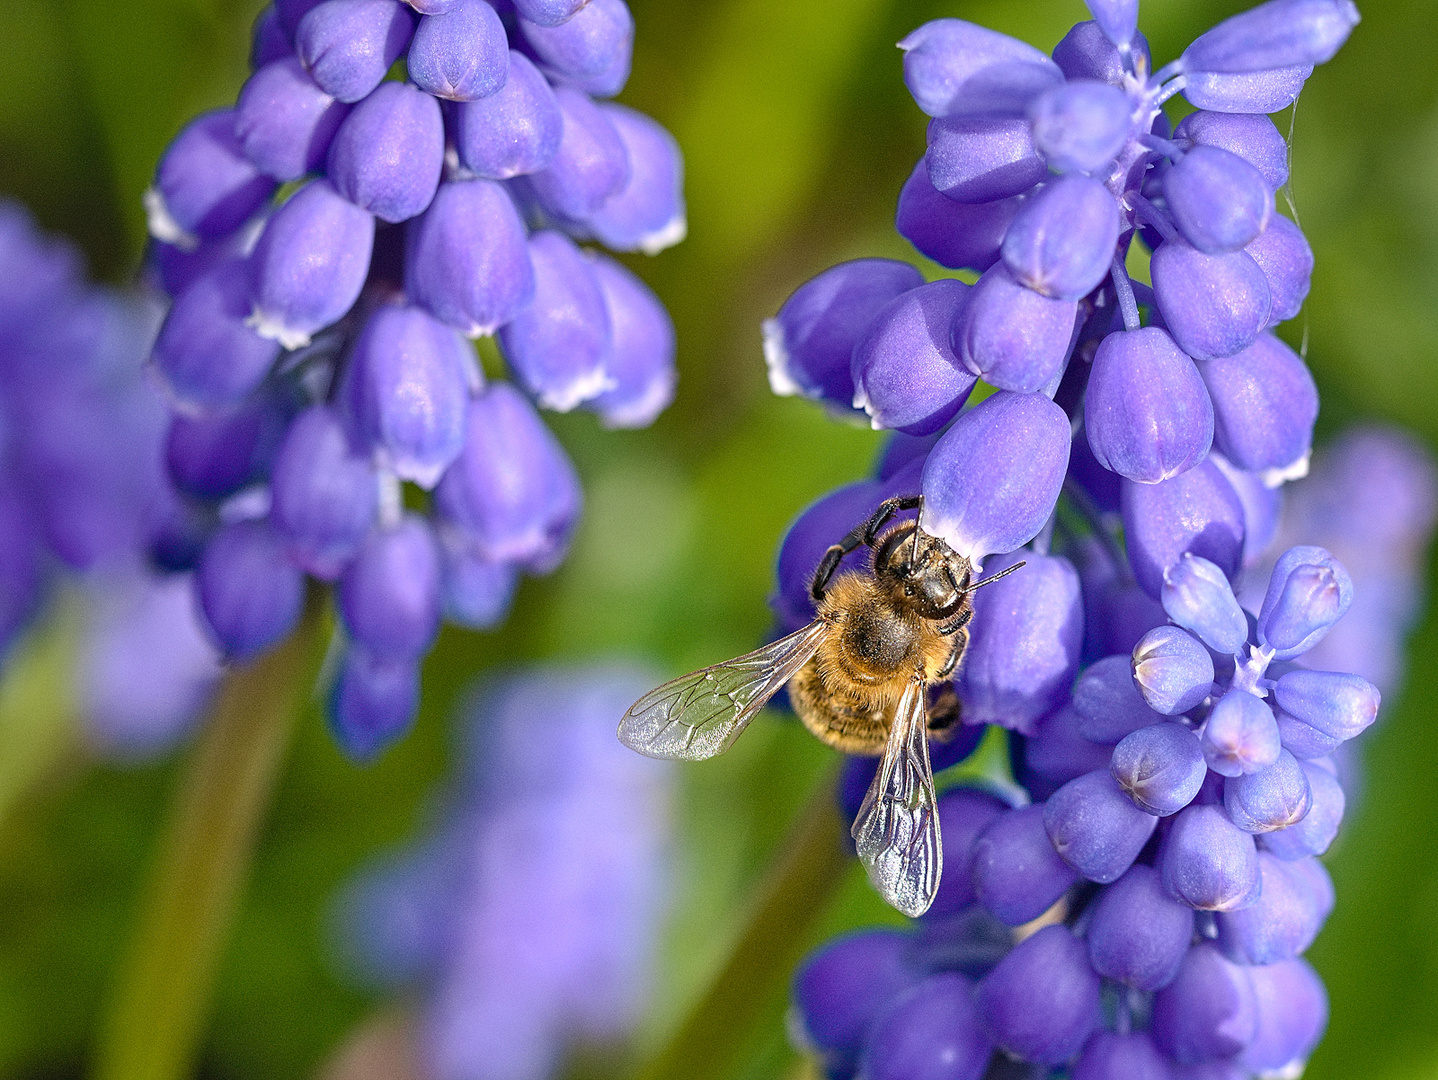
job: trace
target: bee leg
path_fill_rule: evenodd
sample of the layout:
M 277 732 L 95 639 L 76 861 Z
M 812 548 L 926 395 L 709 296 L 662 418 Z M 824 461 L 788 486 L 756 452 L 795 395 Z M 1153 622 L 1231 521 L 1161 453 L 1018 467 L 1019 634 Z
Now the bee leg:
M 952 620 L 939 628 L 939 633 L 945 636 L 953 635 L 966 626 L 971 619 L 973 614 L 972 608 L 967 607 Z
M 922 507 L 922 494 L 889 498 L 879 505 L 869 519 L 853 529 L 837 544 L 833 545 L 827 550 L 816 571 L 810 595 L 816 601 L 822 600 L 831 578 L 844 556 L 861 546 L 871 546 L 882 528 L 896 513 Z
M 961 714 L 961 704 L 952 683 L 945 683 L 928 707 L 927 729 L 930 737 L 937 742 L 948 742 L 957 730 Z

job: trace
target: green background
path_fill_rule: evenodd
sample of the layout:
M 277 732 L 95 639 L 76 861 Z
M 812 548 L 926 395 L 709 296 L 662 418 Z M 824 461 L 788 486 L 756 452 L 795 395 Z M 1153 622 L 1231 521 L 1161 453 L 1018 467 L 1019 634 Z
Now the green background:
M 870 253 L 912 257 L 890 226 L 897 191 L 923 146 L 924 120 L 902 89 L 896 40 L 929 17 L 959 15 L 1050 48 L 1084 12 L 1077 0 L 704 0 L 630 0 L 638 23 L 634 76 L 621 99 L 669 125 L 687 154 L 690 239 L 653 260 L 630 260 L 666 301 L 678 325 L 681 380 L 678 401 L 648 432 L 604 433 L 587 414 L 553 419 L 584 476 L 588 505 L 571 559 L 550 579 L 525 583 L 508 625 L 487 636 L 447 630 L 426 668 L 425 705 L 416 731 L 372 769 L 353 768 L 333 748 L 314 709 L 303 718 L 225 961 L 202 1065 L 205 1076 L 287 1078 L 310 1075 L 374 1003 L 338 980 L 324 928 L 334 887 L 367 857 L 413 834 L 427 793 L 445 771 L 448 714 L 470 679 L 486 667 L 528 659 L 634 653 L 676 672 L 746 650 L 767 629 L 772 557 L 786 524 L 806 502 L 868 469 L 878 436 L 828 421 L 815 407 L 768 393 L 757 326 L 800 281 L 839 259 Z M 1369 0 L 1350 43 L 1310 80 L 1296 111 L 1294 199 L 1319 263 L 1307 309 L 1288 329 L 1302 337 L 1323 396 L 1322 436 L 1360 418 L 1388 418 L 1438 438 L 1438 86 L 1438 6 L 1428 0 Z M 194 111 L 231 102 L 244 77 L 253 0 L 0 0 L 0 190 L 29 202 L 45 225 L 77 238 L 97 275 L 118 284 L 132 279 L 144 237 L 139 197 L 166 142 Z M 74 751 L 24 790 L 0 823 L 0 1077 L 69 1077 L 85 1072 L 95 1026 L 176 774 L 172 763 L 125 772 L 96 766 Z M 1409 684 L 1367 740 L 1368 790 L 1330 858 L 1339 906 L 1310 955 L 1328 981 L 1334 1018 L 1309 1077 L 1438 1078 L 1438 741 L 1431 731 L 1438 629 L 1430 615 L 1412 638 Z M 790 724 L 765 719 L 724 759 L 683 770 L 681 887 L 666 943 L 661 1003 L 627 1057 L 590 1071 L 620 1070 L 658 1046 L 723 958 L 774 846 L 833 756 Z M 1140 15 L 1158 63 L 1240 5 L 1222 0 L 1155 0 Z M 737 1076 L 781 1076 L 793 1062 L 782 1035 L 783 994 L 769 992 L 758 1031 L 735 1034 Z M 812 933 L 888 916 L 853 873 Z M 16 704 L 0 692 L 0 709 L 40 718 L 64 697 L 63 676 L 50 675 Z M 0 748 L 12 762 L 34 749 L 22 740 Z

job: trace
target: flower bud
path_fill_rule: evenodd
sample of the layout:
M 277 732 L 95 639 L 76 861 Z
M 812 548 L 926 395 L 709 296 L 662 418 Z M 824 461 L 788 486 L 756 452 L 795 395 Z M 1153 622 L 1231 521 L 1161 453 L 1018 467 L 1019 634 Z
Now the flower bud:
M 245 401 L 232 410 L 193 416 L 181 414 L 172 416 L 165 444 L 165 457 L 169 478 L 182 493 L 201 500 L 216 501 L 227 498 L 267 472 L 284 432 L 288 418 L 271 397 L 262 394 Z
M 1158 816 L 1168 816 L 1184 808 L 1196 797 L 1206 777 L 1207 765 L 1197 735 L 1183 724 L 1164 722 L 1131 732 L 1115 748 L 1110 768 L 1113 777 L 1123 791 L 1141 811 Z
M 1078 300 L 1098 286 L 1110 273 L 1119 231 L 1119 218 L 1116 202 L 1102 183 L 1087 176 L 1066 176 L 1049 181 L 1023 203 L 1003 240 L 1002 251 L 1005 264 L 1018 282 L 1046 296 L 1067 300 Z
M 1100 1022 L 1100 979 L 1089 966 L 1084 945 L 1065 925 L 1049 925 L 1020 942 L 980 981 L 976 1001 L 997 1044 L 1017 1057 L 1048 1065 L 1059 1065 L 1076 1054 Z
M 605 105 L 600 110 L 609 119 L 625 148 L 631 172 L 626 185 L 585 220 L 585 227 L 608 248 L 617 251 L 641 251 L 651 256 L 681 241 L 688 230 L 683 193 L 683 159 L 677 143 L 669 132 L 648 116 L 621 105 Z
M 443 13 L 428 14 L 420 20 L 406 58 L 407 72 L 417 86 L 436 97 L 462 102 L 488 97 L 505 85 L 508 76 L 510 56 L 505 29 L 494 8 L 483 0 L 462 0 Z
M 256 18 L 252 30 L 252 39 L 249 63 L 252 72 L 274 61 L 291 55 L 293 51 L 288 31 L 284 28 L 274 5 L 270 4 L 265 7 Z
M 259 335 L 277 341 L 287 349 L 307 346 L 312 335 L 337 321 L 354 305 L 364 285 L 373 248 L 374 217 L 340 196 L 327 180 L 314 180 L 298 191 L 270 218 L 249 259 L 253 312 L 249 321 Z
M 632 428 L 648 426 L 673 400 L 677 378 L 675 363 L 675 331 L 665 306 L 644 283 L 619 263 L 599 255 L 590 259 L 590 268 L 604 298 L 612 335 L 612 357 L 605 371 L 614 385 L 588 401 L 585 405 L 599 414 L 607 428 Z
M 993 1052 L 993 1044 L 974 1001 L 973 988 L 968 979 L 957 971 L 940 971 L 890 1001 L 874 1021 L 865 1040 L 858 1073 L 873 1080 L 911 1080 L 916 1077 L 940 1077 L 955 1080 L 977 1080 L 982 1077 Z
M 954 551 L 976 564 L 989 554 L 1010 552 L 1032 539 L 1042 528 L 1057 501 L 1067 467 L 1070 438 L 1069 420 L 1063 410 L 1043 395 L 999 392 L 960 416 L 930 452 L 923 467 L 922 490 L 925 498 L 923 520 L 924 530 L 945 540 Z
M 1346 740 L 1342 738 L 1327 734 L 1279 709 L 1276 714 L 1282 745 L 1301 761 L 1324 757 L 1330 754 Z
M 245 324 L 250 311 L 249 275 L 244 260 L 230 260 L 202 275 L 177 297 L 159 331 L 152 353 L 152 368 L 168 398 L 179 406 L 195 410 L 221 408 L 238 403 L 260 385 L 279 355 L 280 345 L 257 334 Z
M 322 0 L 272 0 L 272 4 L 280 24 L 285 34 L 292 38 L 305 14 L 315 7 Z
M 171 297 L 178 297 L 197 279 L 223 262 L 247 257 L 265 224 L 265 216 L 257 215 L 232 234 L 213 240 L 200 241 L 192 250 L 186 250 L 176 245 L 152 238 L 147 250 L 148 273 L 155 284 Z
M 1382 700 L 1377 687 L 1358 676 L 1344 673 L 1303 670 L 1294 670 L 1284 674 L 1277 680 L 1275 699 L 1279 706 L 1298 720 L 1325 734 L 1345 740 L 1352 738 L 1368 728 L 1376 718 Z
M 1231 820 L 1246 832 L 1265 833 L 1288 827 L 1302 820 L 1310 810 L 1311 794 L 1304 769 L 1292 754 L 1280 748 L 1274 763 L 1260 770 L 1228 777 L 1224 784 L 1224 805 Z
M 1253 837 L 1235 826 L 1219 806 L 1192 804 L 1175 815 L 1170 829 L 1161 842 L 1158 859 L 1164 886 L 1172 896 L 1199 910 L 1228 911 L 1239 910 L 1256 902 L 1260 887 L 1257 853 Z
M 570 87 L 561 86 L 554 93 L 563 118 L 562 132 L 556 154 L 546 167 L 531 176 L 530 183 L 541 206 L 552 214 L 575 221 L 583 221 L 600 210 L 608 200 L 623 191 L 632 175 L 626 146 L 608 115 L 584 94 Z
M 460 163 L 481 178 L 502 179 L 534 173 L 548 166 L 557 154 L 565 121 L 552 88 L 528 58 L 511 50 L 508 63 L 508 76 L 503 86 L 489 96 L 453 106 L 451 131 Z
M 1027 734 L 1038 719 L 1062 703 L 1074 679 L 1082 637 L 1082 609 L 1078 574 L 1068 559 L 1024 552 L 1025 568 L 973 594 L 974 615 L 964 662 L 955 681 L 966 724 L 992 723 Z M 994 558 L 986 568 L 990 574 L 1021 561 L 1017 554 Z
M 1088 444 L 1100 465 L 1137 483 L 1154 484 L 1185 472 L 1206 458 L 1213 438 L 1214 411 L 1199 371 L 1164 330 L 1152 326 L 1134 330 L 1115 331 L 1104 338 L 1095 354 L 1084 399 L 1084 423 Z
M 1280 514 L 1284 503 L 1282 487 L 1269 487 L 1259 475 L 1239 470 L 1217 453 L 1211 452 L 1208 459 L 1231 485 L 1241 504 L 1243 512 L 1244 534 L 1241 564 L 1244 569 L 1251 567 L 1262 557 L 1277 534 Z
M 1165 571 L 1161 598 L 1165 611 L 1174 622 L 1195 634 L 1216 652 L 1231 655 L 1239 653 L 1247 642 L 1248 628 L 1247 617 L 1240 606 L 1227 579 L 1219 568 L 1210 561 L 1186 552 L 1179 560 Z
M 542 26 L 556 26 L 568 20 L 584 7 L 587 0 L 513 0 L 513 6 L 519 15 L 529 21 Z
M 409 299 L 438 319 L 473 337 L 492 334 L 527 306 L 534 296 L 534 277 L 525 225 L 505 186 L 493 181 L 477 179 L 442 183 L 428 209 L 408 226 L 405 247 L 404 286 Z
M 931 121 L 927 130 L 928 150 L 924 158 L 930 181 L 936 189 L 951 199 L 966 203 L 985 203 L 1007 198 L 1025 192 L 1048 175 L 1047 166 L 1035 149 L 1030 124 L 1026 119 L 956 117 L 952 119 Z
M 1219 148 L 1237 156 L 1256 168 L 1263 177 L 1270 191 L 1278 191 L 1288 180 L 1288 149 L 1287 142 L 1269 117 L 1264 114 L 1199 111 L 1190 114 L 1178 124 L 1173 137 L 1175 141 L 1189 140 L 1195 145 Z
M 1093 16 L 1094 20 L 1108 40 L 1116 46 L 1126 47 L 1134 37 L 1137 28 L 1138 8 L 1137 0 L 1085 0 L 1085 5 Z
M 358 549 L 374 520 L 378 503 L 378 479 L 370 461 L 353 447 L 339 417 L 326 405 L 315 405 L 294 419 L 276 458 L 271 484 L 273 522 L 297 565 L 323 580 L 334 580 Z
M 337 595 L 339 609 L 350 636 L 374 656 L 418 660 L 429 650 L 440 624 L 440 572 L 438 547 L 426 519 L 407 513 L 399 523 L 372 530 L 339 580 Z
M 280 182 L 291 182 L 322 166 L 335 133 L 351 109 L 320 88 L 294 55 L 289 55 L 255 71 L 240 91 L 235 110 L 235 134 L 246 156 L 262 172 Z
M 1214 944 L 1205 942 L 1190 949 L 1174 981 L 1155 996 L 1151 1029 L 1157 1045 L 1184 1066 L 1230 1057 L 1242 1051 L 1252 1040 L 1256 1024 L 1256 1009 L 1249 969 L 1226 960 Z
M 535 279 L 534 300 L 501 328 L 499 339 L 512 369 L 544 407 L 564 412 L 614 386 L 606 370 L 613 359 L 613 338 L 604 295 L 584 254 L 563 233 L 545 230 L 530 237 L 529 252 Z
M 1244 545 L 1244 507 L 1232 486 L 1211 460 L 1205 460 L 1181 474 L 1155 484 L 1122 483 L 1121 510 L 1130 564 L 1140 586 L 1153 598 L 1161 597 L 1164 572 L 1188 551 L 1215 563 L 1226 577 L 1233 577 L 1239 569 Z
M 1339 562 L 1323 548 L 1311 546 L 1295 546 L 1280 556 L 1271 575 L 1258 620 L 1258 641 L 1272 650 L 1277 660 L 1291 659 L 1310 649 L 1348 609 L 1352 601 L 1353 587 L 1349 575 Z
M 1214 442 L 1218 450 L 1238 469 L 1257 473 L 1288 474 L 1305 472 L 1319 403 L 1316 385 L 1304 362 L 1292 349 L 1271 333 L 1264 333 L 1250 346 L 1232 357 L 1204 361 L 1198 366 L 1214 409 Z
M 1173 981 L 1190 946 L 1194 928 L 1193 910 L 1173 899 L 1163 888 L 1158 872 L 1148 865 L 1136 864 L 1097 897 L 1086 935 L 1090 961 L 1096 972 L 1144 991 L 1156 991 Z
M 1111 747 L 1090 741 L 1080 733 L 1078 717 L 1072 706 L 1064 706 L 1038 721 L 1031 735 L 1024 739 L 1016 769 L 1016 779 L 1037 799 L 1045 799 L 1065 783 L 1094 770 L 1107 766 L 1111 757 Z
M 1230 356 L 1251 345 L 1270 319 L 1271 295 L 1264 273 L 1245 251 L 1231 251 L 1221 254 L 1206 254 L 1177 239 L 1162 243 L 1152 255 L 1151 270 L 1155 298 L 1171 336 L 1181 349 L 1196 360 Z M 1211 302 L 1213 296 L 1225 297 L 1221 306 Z
M 1262 114 L 1279 112 L 1294 103 L 1312 69 L 1312 65 L 1299 65 L 1269 70 L 1243 73 L 1187 72 L 1183 95 L 1189 103 L 1200 109 L 1218 112 Z
M 1147 704 L 1162 715 L 1173 716 L 1182 714 L 1200 705 L 1211 692 L 1214 673 L 1212 658 L 1201 642 L 1180 628 L 1173 626 L 1160 626 L 1146 633 L 1133 650 L 1132 661 L 1133 679 Z
M 1053 50 L 1053 59 L 1069 81 L 1086 79 L 1119 85 L 1127 73 L 1119 50 L 1096 21 L 1086 21 L 1075 24 Z M 1151 70 L 1147 40 L 1142 33 L 1135 32 L 1130 43 L 1130 50 L 1136 66 Z
M 412 85 L 387 81 L 357 105 L 339 128 L 329 150 L 327 173 L 336 190 L 351 202 L 389 223 L 402 222 L 423 212 L 435 194 L 443 167 L 444 135 L 441 111 L 435 98 Z
M 570 18 L 557 25 L 542 25 L 520 17 L 519 28 L 541 66 L 556 76 L 557 80 L 599 97 L 612 97 L 622 90 L 629 76 L 635 22 L 624 0 L 591 0 Z
M 960 203 L 941 194 L 930 181 L 926 161 L 921 157 L 900 193 L 895 224 L 897 229 L 921 254 L 951 269 L 971 269 L 982 274 L 998 259 L 1003 238 L 1020 204 L 1016 197 L 985 203 Z
M 1239 1059 L 1243 1066 L 1262 1075 L 1289 1073 L 1302 1066 L 1323 1035 L 1328 1019 L 1328 1000 L 1322 981 L 1307 961 L 1296 958 L 1283 962 L 1250 968 L 1256 1011 L 1255 1035 Z
M 420 691 L 419 663 L 417 659 L 376 655 L 361 646 L 351 645 L 345 652 L 329 701 L 328 714 L 330 730 L 342 750 L 356 762 L 370 762 L 409 729 L 418 711 Z
M 952 329 L 953 351 L 970 371 L 996 387 L 1022 394 L 1034 394 L 1056 379 L 1067 358 L 1077 311 L 1076 301 L 1046 297 L 1021 284 L 1002 261 L 985 272 L 974 286 Z
M 1270 708 L 1263 700 L 1243 690 L 1234 689 L 1227 692 L 1214 706 L 1203 729 L 1202 747 L 1210 768 L 1226 777 L 1234 777 L 1267 769 L 1277 761 L 1281 752 L 1281 741 L 1276 721 Z
M 259 172 L 244 155 L 235 133 L 235 110 L 227 109 L 206 113 L 192 120 L 167 148 L 156 171 L 155 185 L 145 197 L 150 233 L 159 240 L 192 250 L 204 239 L 215 239 L 231 234 L 263 207 L 275 190 L 275 181 Z
M 1034 146 L 1054 171 L 1061 173 L 1095 173 L 1110 165 L 1129 139 L 1132 107 L 1126 94 L 1117 86 L 1095 80 L 1081 79 L 1058 85 L 1040 95 L 1029 105 L 1028 114 L 1033 127 Z
M 1055 903 L 1078 879 L 1078 875 L 1055 851 L 1044 827 L 1044 806 L 1035 804 L 1006 812 L 991 823 L 979 836 L 974 845 L 972 871 L 975 890 L 979 903 L 996 918 L 1009 926 L 1018 926 L 1035 919 Z
M 905 292 L 880 309 L 854 348 L 850 371 L 855 385 L 854 406 L 866 410 L 875 429 L 894 428 L 916 436 L 937 432 L 958 412 L 975 384 L 975 377 L 961 366 L 950 345 L 950 326 L 966 301 L 970 287 L 955 279 L 942 279 Z
M 404 54 L 415 31 L 416 17 L 413 9 L 398 0 L 326 0 L 309 11 L 301 21 L 295 35 L 296 52 L 314 80 L 325 92 L 344 103 L 357 103 L 378 87 L 395 61 Z
M 1162 722 L 1164 716 L 1156 712 L 1143 700 L 1133 677 L 1130 655 L 1106 656 L 1087 668 L 1073 687 L 1072 707 L 1077 718 L 1078 730 L 1087 740 L 1112 746 L 1139 729 Z
M 1272 306 L 1268 326 L 1273 326 L 1297 315 L 1309 292 L 1314 261 L 1312 249 L 1298 226 L 1285 217 L 1276 214 L 1271 216 L 1265 230 L 1244 249 L 1262 270 L 1270 288 Z
M 1045 54 L 1026 43 L 987 28 L 958 19 L 947 18 L 930 21 L 909 34 L 898 44 L 904 55 L 904 76 L 906 85 L 922 111 L 935 118 L 968 113 L 1019 113 L 1035 95 L 1062 81 L 1062 73 Z
M 503 621 L 509 610 L 518 581 L 518 573 L 510 564 L 488 560 L 475 552 L 453 528 L 443 528 L 439 533 L 441 564 L 441 597 L 444 616 L 448 621 L 471 630 L 489 630 Z
M 304 601 L 304 574 L 288 560 L 281 539 L 266 520 L 242 521 L 223 526 L 208 542 L 197 571 L 197 590 L 204 619 L 228 661 L 245 662 L 273 648 L 289 635 L 299 621 Z
M 1257 904 L 1241 911 L 1221 913 L 1216 916 L 1219 947 L 1236 964 L 1265 965 L 1291 959 L 1305 951 L 1315 938 L 1324 921 L 1323 896 L 1315 891 L 1303 875 L 1290 873 L 1290 866 L 1266 852 L 1259 852 L 1259 861 L 1262 890 Z M 1327 875 L 1321 868 L 1316 872 Z
M 1100 769 L 1069 782 L 1052 795 L 1044 806 L 1044 821 L 1046 830 L 1060 856 L 1088 880 L 1106 884 L 1117 880 L 1132 864 L 1157 826 L 1157 817 L 1136 807 L 1120 788 L 1108 769 Z
M 921 274 L 909 264 L 887 259 L 860 259 L 834 265 L 795 290 L 772 319 L 764 321 L 764 350 L 772 392 L 782 396 L 800 395 L 823 400 L 848 412 L 854 395 L 850 363 L 855 346 L 877 314 L 892 299 L 925 283 Z
M 1291 861 L 1324 854 L 1335 839 L 1346 808 L 1346 799 L 1342 786 L 1329 768 L 1325 768 L 1326 760 L 1299 762 L 1308 785 L 1310 804 L 1307 814 L 1289 826 L 1262 834 L 1261 845 L 1278 858 Z
M 1360 18 L 1352 0 L 1271 0 L 1227 19 L 1193 41 L 1180 57 L 1185 72 L 1261 72 L 1300 65 L 1317 65 L 1332 59 Z

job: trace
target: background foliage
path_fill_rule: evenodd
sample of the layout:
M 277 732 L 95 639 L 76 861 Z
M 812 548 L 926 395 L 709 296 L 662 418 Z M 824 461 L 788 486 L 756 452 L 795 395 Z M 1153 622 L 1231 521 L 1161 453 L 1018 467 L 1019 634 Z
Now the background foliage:
M 890 227 L 896 192 L 923 146 L 923 119 L 904 93 L 894 41 L 927 18 L 955 14 L 1051 47 L 1083 12 L 1077 0 L 630 0 L 639 26 L 633 79 L 622 98 L 671 127 L 687 153 L 690 240 L 657 258 L 633 263 L 667 302 L 679 328 L 680 399 L 650 431 L 600 435 L 591 416 L 561 417 L 556 426 L 583 472 L 589 504 L 572 559 L 551 580 L 525 583 L 509 625 L 489 636 L 448 630 L 426 667 L 424 708 L 417 731 L 370 770 L 352 768 L 334 749 L 314 708 L 302 722 L 226 961 L 204 1059 L 208 1077 L 285 1079 L 310 1075 L 373 1004 L 337 978 L 325 916 L 335 885 L 369 856 L 403 840 L 424 820 L 427 794 L 445 769 L 448 716 L 477 671 L 525 659 L 632 652 L 677 671 L 747 650 L 766 629 L 772 555 L 789 519 L 812 498 L 866 470 L 879 444 L 875 433 L 833 424 L 808 404 L 769 395 L 757 327 L 797 283 L 838 259 L 864 254 L 910 255 Z M 1298 106 L 1293 151 L 1297 212 L 1319 258 L 1312 296 L 1297 326 L 1323 394 L 1322 434 L 1361 418 L 1390 418 L 1438 441 L 1438 64 L 1438 7 L 1429 0 L 1366 0 L 1363 22 L 1337 59 L 1314 75 Z M 0 0 L 0 190 L 29 202 L 45 225 L 79 239 L 97 275 L 118 283 L 132 279 L 144 238 L 139 196 L 164 145 L 191 113 L 231 101 L 243 79 L 254 0 Z M 79 1076 L 175 774 L 172 764 L 125 771 L 94 767 L 77 746 L 42 783 L 13 799 L 0 774 L 0 1078 Z M 1438 741 L 1432 733 L 1438 627 L 1430 614 L 1412 640 L 1409 685 L 1367 742 L 1368 786 L 1330 860 L 1340 904 L 1311 955 L 1329 984 L 1334 1018 L 1309 1077 L 1438 1077 Z M 659 1002 L 637 1048 L 576 1067 L 587 1074 L 619 1074 L 658 1045 L 725 956 L 767 859 L 796 809 L 832 764 L 830 753 L 790 723 L 764 720 L 725 759 L 684 770 L 682 877 Z M 53 733 L 66 704 L 62 618 L 16 659 L 25 683 L 0 691 L 0 758 L 16 761 Z M 1245 5 L 1239 0 L 1146 0 L 1140 21 L 1161 63 L 1211 23 Z M 771 992 L 761 1033 L 734 1046 L 732 1077 L 782 1075 L 792 1059 L 782 1036 L 783 993 Z M 812 933 L 889 917 L 854 872 Z

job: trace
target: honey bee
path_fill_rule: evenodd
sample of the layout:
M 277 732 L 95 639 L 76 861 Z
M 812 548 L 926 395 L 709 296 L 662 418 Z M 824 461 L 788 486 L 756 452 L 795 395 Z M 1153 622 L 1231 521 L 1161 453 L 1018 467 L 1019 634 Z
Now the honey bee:
M 951 679 L 966 649 L 973 591 L 1023 566 L 1022 562 L 975 582 L 969 561 L 911 519 L 883 529 L 898 512 L 922 508 L 922 495 L 892 497 L 823 555 L 810 586 L 818 616 L 806 627 L 743 656 L 680 677 L 644 695 L 626 712 L 619 725 L 619 739 L 632 749 L 652 757 L 702 761 L 728 749 L 763 706 L 787 682 L 795 712 L 814 735 L 845 753 L 882 755 L 880 766 L 853 824 L 852 835 L 871 882 L 886 902 L 910 916 L 922 915 L 935 897 L 942 869 L 942 849 L 928 746 L 930 734 L 942 739 L 958 717 L 958 702 L 951 685 L 942 686 L 932 709 L 927 701 L 931 685 Z M 835 574 L 843 557 L 863 545 L 872 551 L 868 572 Z

